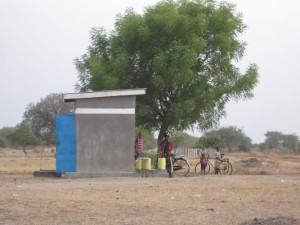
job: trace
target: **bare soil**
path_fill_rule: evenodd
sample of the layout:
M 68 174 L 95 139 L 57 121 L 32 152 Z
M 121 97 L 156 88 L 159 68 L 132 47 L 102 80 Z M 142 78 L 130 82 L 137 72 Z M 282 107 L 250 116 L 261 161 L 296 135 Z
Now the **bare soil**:
M 36 177 L 32 175 L 33 171 L 44 169 L 55 169 L 55 159 L 52 151 L 28 151 L 29 157 L 25 157 L 22 151 L 0 149 L 0 224 L 18 225 L 29 224 L 120 224 L 124 225 L 145 224 L 182 224 L 190 225 L 203 224 L 247 225 L 254 224 L 300 224 L 300 157 L 258 153 L 229 154 L 228 156 L 234 165 L 234 174 L 229 176 L 212 175 L 196 176 L 193 172 L 193 167 L 198 159 L 190 159 L 192 166 L 189 177 L 161 178 L 156 177 L 142 178 L 104 178 L 82 179 L 48 178 Z M 259 165 L 248 168 L 243 167 L 241 162 L 254 157 L 260 161 Z

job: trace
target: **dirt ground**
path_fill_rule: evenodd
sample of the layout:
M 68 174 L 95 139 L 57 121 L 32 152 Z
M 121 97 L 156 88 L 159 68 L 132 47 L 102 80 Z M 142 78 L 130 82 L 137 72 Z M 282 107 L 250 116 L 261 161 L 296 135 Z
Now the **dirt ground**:
M 55 160 L 52 152 L 29 152 L 29 157 L 25 157 L 21 150 L 0 150 L 0 224 L 14 225 L 35 224 L 39 225 L 58 224 L 118 224 L 126 225 L 143 224 L 164 224 L 168 225 L 177 224 L 185 225 L 208 224 L 242 225 L 259 224 L 300 224 L 300 157 L 269 154 L 248 153 L 229 155 L 234 167 L 234 174 L 225 176 L 211 174 L 203 176 L 196 176 L 193 172 L 194 159 L 190 159 L 192 166 L 191 175 L 187 177 L 163 178 L 154 177 L 144 178 L 108 178 L 74 179 L 34 177 L 31 172 L 41 169 L 55 169 Z M 248 159 L 253 159 L 253 156 L 260 161 L 259 166 L 246 168 L 243 164 Z

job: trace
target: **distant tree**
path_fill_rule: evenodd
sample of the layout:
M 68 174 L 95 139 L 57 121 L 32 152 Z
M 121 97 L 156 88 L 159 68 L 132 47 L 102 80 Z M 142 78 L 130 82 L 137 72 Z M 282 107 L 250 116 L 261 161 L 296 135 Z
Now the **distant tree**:
M 283 141 L 283 134 L 281 132 L 275 131 L 268 131 L 265 135 L 266 138 L 265 139 L 266 148 L 269 149 L 280 149 L 282 147 Z
M 115 30 L 108 34 L 101 28 L 93 28 L 91 32 L 91 44 L 83 56 L 74 60 L 79 74 L 79 82 L 76 87 L 79 91 L 136 88 L 147 88 L 146 95 L 137 97 L 136 124 L 142 126 L 159 131 L 158 142 L 162 139 L 164 131 L 173 129 L 178 130 L 185 130 L 196 124 L 201 129 L 213 128 L 225 114 L 225 105 L 232 99 L 238 100 L 251 98 L 253 95 L 252 91 L 258 81 L 257 65 L 253 64 L 243 73 L 234 63 L 242 58 L 246 45 L 238 36 L 243 33 L 246 27 L 243 23 L 241 14 L 237 12 L 234 5 L 226 2 L 219 3 L 214 0 L 181 0 L 177 1 L 167 0 L 146 8 L 143 15 L 136 14 L 133 10 L 127 10 L 125 14 L 118 16 L 115 25 Z
M 4 138 L 0 137 L 0 148 L 5 148 L 6 147 L 6 143 Z
M 39 102 L 35 103 L 31 103 L 27 105 L 26 109 L 23 116 L 30 126 L 35 135 L 40 139 L 47 145 L 55 144 L 55 122 L 56 114 L 66 114 L 71 113 L 74 108 L 73 103 L 65 103 L 61 94 L 53 93 L 45 97 L 46 98 L 41 98 Z
M 177 147 L 189 147 L 184 145 L 185 141 L 186 137 L 187 139 L 187 134 L 186 136 L 183 132 L 177 132 L 173 134 L 172 135 L 171 139 L 174 147 L 175 149 L 175 145 Z
M 297 135 L 293 134 L 284 134 L 283 137 L 283 142 L 282 144 L 285 149 L 289 152 L 292 153 L 298 153 L 299 151 L 299 139 Z
M 265 144 L 267 149 L 275 149 L 283 151 L 290 153 L 300 153 L 299 144 L 299 138 L 297 135 L 293 134 L 284 134 L 280 132 L 276 131 L 268 131 L 265 135 L 266 139 L 265 140 Z
M 179 147 L 188 148 L 192 148 L 196 147 L 198 139 L 199 138 L 190 135 L 186 133 L 178 131 L 177 131 L 173 133 L 172 132 L 171 139 L 173 143 L 175 149 L 176 148 L 181 148 Z
M 250 150 L 251 146 L 251 139 L 245 135 L 243 131 L 242 130 L 238 128 L 233 126 L 228 126 L 230 127 L 224 127 L 217 130 L 213 130 L 209 132 L 206 132 L 202 141 L 200 137 L 200 140 L 204 143 L 209 143 L 210 145 L 214 145 L 216 148 L 216 144 L 213 144 L 213 143 L 213 141 L 217 143 L 219 142 L 219 147 L 223 146 L 227 148 L 229 152 L 235 149 L 235 150 L 239 150 L 244 151 Z
M 15 132 L 16 128 L 14 127 L 2 127 L 4 128 L 0 129 L 0 147 L 5 148 L 3 147 L 11 146 L 11 143 L 9 138 L 8 138 L 11 134 Z
M 240 137 L 240 141 L 238 145 L 237 146 L 239 151 L 249 151 L 253 145 L 252 146 L 252 141 L 250 137 L 246 136 L 243 132 L 242 135 Z
M 210 133 L 206 133 L 202 136 L 199 139 L 198 143 L 198 147 L 202 149 L 212 148 L 216 148 L 217 146 L 222 147 L 226 146 L 225 145 L 224 142 L 219 134 L 212 132 Z
M 259 151 L 260 150 L 262 151 L 266 149 L 266 144 L 265 143 L 262 143 L 258 144 Z
M 27 156 L 26 147 L 29 145 L 35 145 L 39 144 L 39 140 L 34 134 L 26 121 L 22 121 L 18 126 L 17 124 L 15 132 L 11 133 L 8 137 L 14 145 L 18 145 L 22 146 L 23 151 L 26 156 Z
M 250 150 L 251 146 L 251 139 L 245 135 L 243 131 L 242 130 L 238 128 L 233 126 L 231 126 L 227 127 L 219 128 L 218 133 L 222 138 L 225 143 L 225 144 L 228 149 L 228 151 L 232 151 L 233 149 L 245 151 Z

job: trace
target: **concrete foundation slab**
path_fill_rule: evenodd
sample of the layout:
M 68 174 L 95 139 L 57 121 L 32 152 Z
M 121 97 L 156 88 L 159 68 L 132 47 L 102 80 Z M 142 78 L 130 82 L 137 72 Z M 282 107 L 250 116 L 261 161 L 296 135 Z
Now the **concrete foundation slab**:
M 61 173 L 59 173 L 53 170 L 42 170 L 38 171 L 34 171 L 33 175 L 36 177 L 57 177 L 55 178 L 61 177 Z
M 168 177 L 168 175 L 167 171 L 157 170 L 136 170 L 136 171 L 132 173 L 126 172 L 106 173 L 102 173 L 96 172 L 92 173 L 92 172 L 87 173 L 73 172 L 69 172 L 62 174 L 62 177 L 65 178 L 88 178 L 107 177 L 140 177 L 144 178 L 151 177 Z

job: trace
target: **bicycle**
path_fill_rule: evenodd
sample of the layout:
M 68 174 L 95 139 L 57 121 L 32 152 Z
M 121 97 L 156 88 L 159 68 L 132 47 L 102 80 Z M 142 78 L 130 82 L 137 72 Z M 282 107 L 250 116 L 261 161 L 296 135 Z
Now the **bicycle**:
M 176 175 L 181 176 L 186 176 L 190 171 L 190 163 L 185 159 L 183 155 L 178 156 L 174 154 L 171 154 L 173 155 L 169 158 L 166 158 L 166 160 L 170 160 L 172 174 L 174 172 Z M 152 168 L 157 169 L 158 167 L 158 158 L 161 157 L 161 154 L 157 153 L 157 155 L 156 159 L 154 163 L 154 167 Z
M 222 159 L 222 162 L 220 163 L 220 167 L 219 170 L 220 174 L 227 175 L 231 175 L 233 170 L 233 168 L 230 162 L 229 163 L 229 158 Z M 209 159 L 213 159 L 215 158 L 210 158 L 208 157 L 210 156 L 206 157 L 207 161 L 207 165 L 204 171 L 204 174 L 206 174 L 210 173 L 210 168 L 212 167 L 215 171 L 215 167 L 212 162 L 209 161 Z M 198 175 L 202 174 L 201 173 L 201 162 L 198 162 L 195 167 L 195 173 Z M 222 158 L 224 154 L 221 154 L 221 158 Z M 198 155 L 200 155 L 199 152 L 198 150 Z

